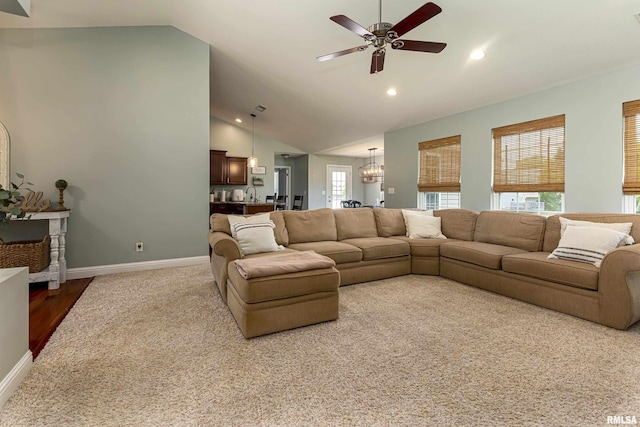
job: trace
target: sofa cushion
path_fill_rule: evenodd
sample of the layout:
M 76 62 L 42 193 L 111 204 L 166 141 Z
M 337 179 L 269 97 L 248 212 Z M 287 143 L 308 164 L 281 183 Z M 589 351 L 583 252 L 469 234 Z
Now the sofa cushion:
M 395 239 L 376 237 L 369 238 L 363 238 L 349 239 L 342 241 L 342 242 L 359 248 L 362 252 L 362 258 L 364 261 L 378 259 L 389 258 L 401 256 L 405 256 L 410 254 L 410 247 L 408 243 Z
M 280 210 L 281 211 L 276 211 L 270 212 L 270 218 L 275 224 L 274 234 L 277 244 L 285 246 L 289 245 L 289 239 L 287 230 L 285 224 L 284 215 L 284 211 Z
M 234 261 L 228 264 L 228 274 L 229 280 L 239 296 L 247 303 L 255 303 L 293 297 L 293 296 L 306 295 L 321 292 L 336 291 L 340 280 L 335 280 L 337 275 L 336 269 L 332 267 L 285 274 L 254 278 L 248 280 L 243 278 L 238 271 Z
M 328 208 L 322 208 L 313 210 L 301 211 L 284 211 L 284 215 L 285 223 L 289 238 L 289 243 L 302 243 L 324 241 L 337 241 L 337 233 L 333 210 Z
M 630 234 L 636 242 L 640 242 L 640 215 L 634 214 L 606 213 L 566 213 L 554 215 L 547 218 L 544 240 L 543 250 L 547 252 L 551 252 L 559 245 L 561 226 L 559 218 L 562 217 L 569 219 L 575 220 L 608 223 L 622 223 L 629 222 L 633 223 Z
M 476 211 L 464 209 L 446 209 L 442 210 L 434 210 L 434 216 L 442 218 L 441 225 L 442 233 L 450 239 L 455 239 L 469 241 L 473 241 L 478 214 Z
M 513 247 L 480 242 L 456 241 L 446 241 L 440 247 L 441 256 L 466 262 L 492 269 L 499 270 L 502 268 L 502 258 L 506 255 L 510 255 L 526 253 L 527 251 Z
M 592 265 L 556 259 L 548 259 L 549 252 L 532 252 L 528 253 L 504 256 L 502 260 L 502 267 L 503 271 L 517 274 L 579 288 L 594 290 L 598 290 L 599 269 Z
M 527 251 L 533 252 L 541 250 L 542 246 L 545 227 L 545 217 L 534 214 L 515 212 L 489 211 L 483 211 L 478 214 L 474 237 L 474 241 L 513 247 Z
M 361 261 L 363 257 L 362 251 L 357 247 L 345 243 L 333 241 L 325 241 L 321 242 L 294 243 L 289 245 L 288 248 L 301 251 L 308 250 L 312 250 L 318 253 L 326 256 L 334 260 L 337 264 L 341 264 Z
M 337 232 L 337 240 L 343 240 L 353 238 L 374 237 L 378 237 L 374 214 L 372 209 L 366 208 L 361 208 L 357 209 L 335 209 L 334 214 Z
M 407 242 L 410 246 L 410 253 L 412 256 L 425 257 L 440 257 L 440 248 L 441 244 L 448 240 L 442 239 L 412 239 L 408 237 L 404 236 L 392 236 L 391 239 L 395 239 Z
M 405 221 L 401 209 L 379 208 L 373 208 L 378 234 L 379 237 L 402 236 L 406 235 Z

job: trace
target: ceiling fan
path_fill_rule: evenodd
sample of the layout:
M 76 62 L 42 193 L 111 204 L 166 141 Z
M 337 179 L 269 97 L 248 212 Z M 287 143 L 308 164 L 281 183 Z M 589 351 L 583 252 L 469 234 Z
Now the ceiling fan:
M 324 61 L 352 53 L 366 50 L 369 46 L 373 46 L 375 50 L 372 55 L 370 73 L 374 74 L 383 70 L 387 44 L 394 49 L 422 52 L 439 53 L 446 47 L 446 43 L 431 42 L 399 39 L 403 35 L 441 12 L 441 8 L 432 2 L 428 2 L 396 24 L 382 22 L 382 0 L 379 0 L 379 22 L 371 25 L 366 29 L 344 15 L 337 15 L 330 17 L 331 20 L 362 37 L 367 44 L 348 49 L 317 57 L 317 61 Z

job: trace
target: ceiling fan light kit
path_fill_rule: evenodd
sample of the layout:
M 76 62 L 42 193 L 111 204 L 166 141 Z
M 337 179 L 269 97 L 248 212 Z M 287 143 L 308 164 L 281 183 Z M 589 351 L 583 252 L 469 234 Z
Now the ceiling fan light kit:
M 396 50 L 404 50 L 420 52 L 439 53 L 446 47 L 446 43 L 431 42 L 399 39 L 403 35 L 440 13 L 443 9 L 429 1 L 395 25 L 387 22 L 382 22 L 382 0 L 379 0 L 379 22 L 371 25 L 366 29 L 344 15 L 335 15 L 329 19 L 351 31 L 363 38 L 367 44 L 317 57 L 317 61 L 325 61 L 352 53 L 366 50 L 369 46 L 373 46 L 375 49 L 372 55 L 370 73 L 374 74 L 383 71 L 387 45 Z

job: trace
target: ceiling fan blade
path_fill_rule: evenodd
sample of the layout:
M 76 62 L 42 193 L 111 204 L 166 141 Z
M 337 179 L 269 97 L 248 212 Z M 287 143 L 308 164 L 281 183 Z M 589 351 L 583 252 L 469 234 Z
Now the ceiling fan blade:
M 426 52 L 435 53 L 439 53 L 446 47 L 447 43 L 431 42 L 422 41 L 406 40 L 394 40 L 391 45 L 393 49 Z
M 362 37 L 376 37 L 372 33 L 346 16 L 344 15 L 337 15 L 330 17 L 330 21 L 331 20 Z
M 379 72 L 383 70 L 385 57 L 385 53 L 386 53 L 384 49 L 378 49 L 373 52 L 371 65 L 370 74 L 374 74 Z
M 325 61 L 338 57 L 355 52 L 366 50 L 368 47 L 368 45 L 364 45 L 360 46 L 344 50 L 321 56 L 315 58 L 319 61 Z
M 428 2 L 396 24 L 388 32 L 395 32 L 399 37 L 413 29 L 441 12 L 441 8 L 432 2 Z

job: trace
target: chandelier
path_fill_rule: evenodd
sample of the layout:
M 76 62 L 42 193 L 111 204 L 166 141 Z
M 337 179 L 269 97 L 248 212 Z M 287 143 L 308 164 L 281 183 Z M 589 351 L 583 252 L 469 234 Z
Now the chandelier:
M 375 151 L 378 148 L 369 148 L 369 163 L 366 164 L 358 169 L 360 178 L 364 181 L 375 182 L 375 178 L 382 177 L 384 174 L 384 166 L 379 164 L 375 162 Z

